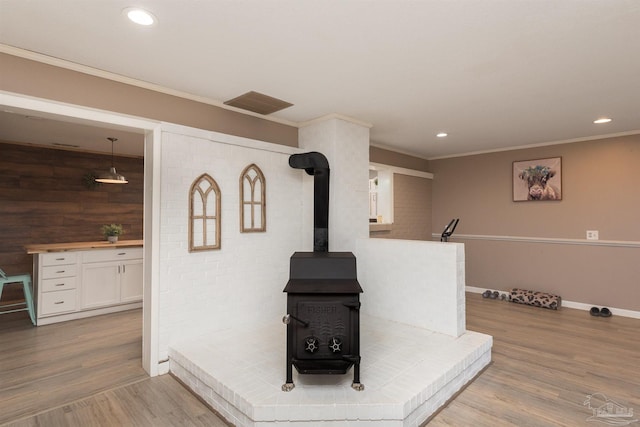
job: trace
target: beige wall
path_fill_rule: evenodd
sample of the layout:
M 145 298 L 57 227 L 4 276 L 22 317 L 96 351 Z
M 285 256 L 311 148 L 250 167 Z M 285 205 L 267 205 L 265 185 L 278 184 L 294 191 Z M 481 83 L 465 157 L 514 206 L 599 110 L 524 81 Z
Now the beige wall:
M 640 196 L 637 167 L 640 163 L 640 135 L 626 137 L 430 161 L 374 147 L 370 147 L 370 161 L 390 165 L 434 173 L 434 180 L 423 183 L 398 175 L 395 189 L 398 205 L 406 206 L 395 212 L 398 234 L 388 237 L 407 238 L 422 238 L 425 229 L 439 232 L 453 216 L 462 218 L 455 234 L 538 237 L 556 239 L 584 239 L 586 229 L 599 230 L 601 240 L 640 241 Z M 640 250 L 636 247 L 593 246 L 472 240 L 464 240 L 467 245 L 467 285 L 505 289 L 516 286 L 557 293 L 567 300 L 631 309 L 640 311 Z M 128 114 L 292 146 L 298 146 L 297 128 L 238 113 L 221 108 L 5 54 L 0 53 L 0 90 Z M 517 160 L 562 156 L 563 171 L 563 200 L 559 202 L 512 202 L 512 162 Z M 431 196 L 433 203 L 431 223 L 427 213 L 422 220 L 417 212 L 429 205 Z M 424 206 L 411 206 L 418 199 Z
M 508 236 L 555 239 L 585 239 L 586 230 L 598 230 L 600 240 L 634 242 L 627 248 L 613 241 L 612 246 L 578 245 L 559 241 L 547 243 L 460 239 L 466 244 L 467 285 L 483 288 L 507 289 L 517 287 L 559 294 L 566 300 L 595 305 L 621 308 L 640 311 L 640 226 L 640 191 L 638 185 L 638 166 L 640 162 L 640 135 L 622 137 L 431 161 L 431 171 L 434 175 L 433 186 L 433 222 L 435 232 L 454 216 L 462 218 L 454 235 L 488 236 Z M 562 201 L 512 202 L 512 161 L 562 156 Z
M 419 240 L 431 240 L 431 197 L 432 187 L 430 179 L 400 174 L 395 173 L 394 176 L 394 223 L 391 230 L 371 232 L 369 237 L 382 238 L 402 239 Z
M 380 148 L 372 146 L 370 146 L 369 152 L 370 162 L 377 163 L 399 167 L 421 171 L 429 172 L 429 164 L 428 160 Z
M 431 202 L 432 184 L 430 179 L 394 173 L 394 222 L 390 230 L 370 232 L 370 237 L 383 238 L 421 240 L 431 240 L 431 230 L 432 226 L 431 215 Z M 429 162 L 424 159 L 376 147 L 371 146 L 369 151 L 370 155 L 370 162 L 425 172 L 429 171 Z
M 239 136 L 290 146 L 298 146 L 298 128 L 239 113 L 215 106 L 185 99 L 126 84 L 6 54 L 0 52 L 0 90 L 126 114 Z

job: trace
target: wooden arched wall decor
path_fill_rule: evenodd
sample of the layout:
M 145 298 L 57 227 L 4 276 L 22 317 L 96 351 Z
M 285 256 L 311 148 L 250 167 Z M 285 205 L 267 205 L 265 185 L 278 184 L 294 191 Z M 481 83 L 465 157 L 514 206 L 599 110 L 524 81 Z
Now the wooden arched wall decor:
M 216 182 L 212 177 L 205 173 L 198 177 L 191 186 L 190 191 L 189 220 L 189 252 L 196 251 L 221 249 L 221 197 L 220 190 Z
M 242 171 L 240 178 L 240 232 L 266 232 L 266 183 L 264 175 L 259 167 L 255 164 L 251 164 Z

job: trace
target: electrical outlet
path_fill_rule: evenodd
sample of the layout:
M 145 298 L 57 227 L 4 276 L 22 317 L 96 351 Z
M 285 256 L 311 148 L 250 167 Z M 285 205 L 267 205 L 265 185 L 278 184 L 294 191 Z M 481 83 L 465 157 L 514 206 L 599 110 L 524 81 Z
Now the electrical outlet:
M 599 232 L 596 230 L 587 230 L 586 233 L 586 239 L 589 240 L 598 240 L 599 238 Z

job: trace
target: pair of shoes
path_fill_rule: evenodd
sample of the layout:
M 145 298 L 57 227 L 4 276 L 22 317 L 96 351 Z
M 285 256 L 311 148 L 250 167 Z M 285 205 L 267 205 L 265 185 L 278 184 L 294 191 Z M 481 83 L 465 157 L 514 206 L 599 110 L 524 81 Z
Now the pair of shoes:
M 484 298 L 497 299 L 500 295 L 501 294 L 497 291 L 493 291 L 487 290 L 482 293 L 482 297 Z
M 590 309 L 590 313 L 592 316 L 607 317 L 611 317 L 612 315 L 611 311 L 608 308 L 604 307 L 601 310 L 597 307 L 593 307 Z

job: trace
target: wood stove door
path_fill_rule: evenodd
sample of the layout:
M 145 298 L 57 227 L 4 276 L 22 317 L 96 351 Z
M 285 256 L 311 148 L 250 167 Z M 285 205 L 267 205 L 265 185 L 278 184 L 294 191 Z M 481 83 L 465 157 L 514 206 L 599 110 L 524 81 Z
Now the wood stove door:
M 316 300 L 312 301 L 298 301 L 297 312 L 299 317 L 309 322 L 308 327 L 296 327 L 294 341 L 298 347 L 295 351 L 298 359 L 341 359 L 343 355 L 349 355 L 351 350 L 350 337 L 350 323 L 351 309 L 344 304 L 345 300 Z

